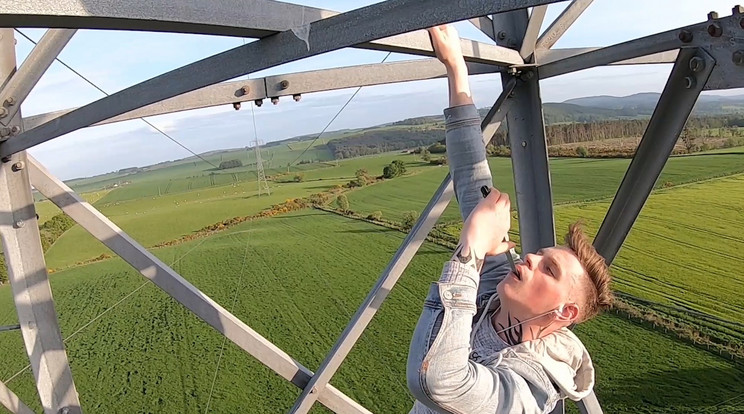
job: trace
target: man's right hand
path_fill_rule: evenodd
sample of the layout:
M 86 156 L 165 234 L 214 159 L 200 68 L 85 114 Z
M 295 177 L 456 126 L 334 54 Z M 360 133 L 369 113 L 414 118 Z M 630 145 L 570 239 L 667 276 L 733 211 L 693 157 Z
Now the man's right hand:
M 443 64 L 447 67 L 448 71 L 463 68 L 465 67 L 465 62 L 461 51 L 460 38 L 457 31 L 452 25 L 446 24 L 447 25 L 436 26 L 428 29 L 436 56 Z
M 507 193 L 502 193 L 492 187 L 490 194 L 480 202 L 472 211 L 465 222 L 461 233 L 460 242 L 464 250 L 469 247 L 478 259 L 482 259 L 487 255 L 497 255 L 505 252 L 514 247 L 514 243 L 504 241 L 510 227 L 511 218 L 509 197 Z

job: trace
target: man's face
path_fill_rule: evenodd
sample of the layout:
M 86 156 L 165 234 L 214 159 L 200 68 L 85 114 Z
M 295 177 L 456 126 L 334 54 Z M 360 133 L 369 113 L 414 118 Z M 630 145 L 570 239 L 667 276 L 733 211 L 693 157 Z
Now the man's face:
M 498 286 L 497 290 L 503 307 L 508 310 L 514 316 L 522 320 L 550 312 L 565 303 L 577 303 L 581 290 L 579 279 L 583 277 L 584 271 L 577 257 L 570 249 L 563 247 L 542 248 L 537 254 L 528 254 L 522 263 L 517 264 L 517 273 L 510 272 Z

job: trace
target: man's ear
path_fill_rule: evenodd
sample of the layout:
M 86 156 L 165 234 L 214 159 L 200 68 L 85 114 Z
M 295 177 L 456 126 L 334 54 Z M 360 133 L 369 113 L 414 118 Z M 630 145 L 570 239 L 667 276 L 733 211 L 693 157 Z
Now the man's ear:
M 574 303 L 568 303 L 563 306 L 557 310 L 556 315 L 556 320 L 563 322 L 577 323 L 579 316 L 580 310 L 578 305 Z

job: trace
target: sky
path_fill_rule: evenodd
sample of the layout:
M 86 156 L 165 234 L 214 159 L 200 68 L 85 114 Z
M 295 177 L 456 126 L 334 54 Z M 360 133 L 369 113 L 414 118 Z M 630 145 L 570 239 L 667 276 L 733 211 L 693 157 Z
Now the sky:
M 61 53 L 59 58 L 108 93 L 113 93 L 184 65 L 239 46 L 252 39 L 165 33 L 79 30 Z M 151 117 L 149 121 L 195 152 L 248 146 L 256 139 L 266 142 L 320 132 L 354 92 L 354 89 L 304 94 L 299 104 L 285 97 L 276 107 L 266 100 L 261 108 L 255 108 L 256 126 L 254 131 L 250 103 L 237 112 L 229 105 Z M 138 119 L 124 122 L 82 129 L 32 148 L 29 152 L 62 179 L 90 176 L 133 166 L 142 166 L 192 155 Z M 722 16 L 731 15 L 732 0 L 596 0 L 553 48 L 605 46 L 706 20 L 708 11 L 715 10 Z M 440 79 L 399 84 L 364 87 L 330 127 L 329 131 L 370 126 L 417 116 L 439 114 L 447 103 L 446 80 Z M 641 92 L 661 92 L 671 69 L 670 64 L 594 68 L 541 81 L 543 102 L 558 102 L 577 97 L 600 95 L 623 96 Z M 55 61 L 22 105 L 23 117 L 84 105 L 102 98 L 103 94 Z M 381 62 L 386 52 L 343 49 L 247 75 L 252 78 L 310 70 Z M 496 74 L 471 76 L 471 86 L 477 107 L 491 106 L 500 91 L 500 77 Z M 339 11 L 346 11 L 374 3 L 362 0 L 298 0 L 293 3 Z M 490 39 L 468 22 L 455 23 L 462 37 L 490 43 Z M 17 34 L 16 54 L 19 65 L 32 49 L 32 43 Z M 549 5 L 543 30 L 559 15 L 568 2 Z M 43 29 L 21 29 L 37 42 L 43 34 Z M 391 54 L 387 62 L 414 59 L 411 55 Z M 744 93 L 739 89 L 710 93 L 731 95 Z

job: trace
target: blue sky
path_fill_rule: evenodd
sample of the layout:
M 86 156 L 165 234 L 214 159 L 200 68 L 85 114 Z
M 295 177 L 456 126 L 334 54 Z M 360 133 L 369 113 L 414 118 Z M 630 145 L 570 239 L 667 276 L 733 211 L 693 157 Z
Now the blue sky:
M 181 66 L 243 44 L 243 39 L 179 34 L 109 31 L 78 31 L 60 55 L 61 59 L 108 92 L 112 93 Z M 230 105 L 147 118 L 154 124 L 196 152 L 249 145 L 255 134 L 265 142 L 319 132 L 355 90 L 347 90 L 302 95 L 300 104 L 285 98 L 276 107 L 267 102 L 256 110 L 257 132 L 253 130 L 249 104 L 236 113 Z M 93 175 L 132 166 L 139 166 L 186 157 L 189 153 L 138 120 L 80 130 L 33 148 L 30 152 L 62 179 Z M 731 14 L 732 0 L 628 0 L 622 1 L 596 0 L 554 47 L 604 46 L 702 21 L 710 10 L 717 10 L 722 16 Z M 445 80 L 426 81 L 363 88 L 329 130 L 369 126 L 415 116 L 440 113 L 447 102 Z M 542 94 L 544 102 L 558 102 L 577 97 L 603 94 L 620 96 L 649 91 L 661 92 L 672 65 L 647 65 L 634 67 L 595 68 L 542 81 Z M 23 115 L 27 116 L 86 104 L 101 98 L 102 94 L 55 61 L 22 106 Z M 345 49 L 251 74 L 250 77 L 370 63 L 379 63 L 387 53 L 350 49 Z M 489 106 L 500 91 L 498 74 L 470 77 L 477 106 Z M 304 0 L 291 2 L 333 10 L 345 11 L 376 2 L 351 0 Z M 488 42 L 488 38 L 466 22 L 456 25 L 462 37 Z M 32 49 L 32 43 L 17 35 L 17 58 L 20 63 Z M 549 6 L 543 29 L 560 13 L 568 2 Z M 37 41 L 44 32 L 39 29 L 24 29 L 25 33 Z M 411 56 L 394 54 L 387 61 L 410 60 Z M 721 94 L 742 94 L 741 89 L 715 92 Z

